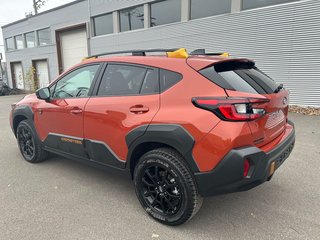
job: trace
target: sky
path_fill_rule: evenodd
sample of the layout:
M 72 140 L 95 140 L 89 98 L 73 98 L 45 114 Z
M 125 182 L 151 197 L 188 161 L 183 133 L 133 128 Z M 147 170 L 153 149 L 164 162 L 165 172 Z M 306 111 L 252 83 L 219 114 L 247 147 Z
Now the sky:
M 12 22 L 20 19 L 25 18 L 25 13 L 29 12 L 33 10 L 33 0 L 0 0 L 0 26 L 5 25 Z M 40 12 L 48 10 L 61 5 L 66 4 L 73 1 L 74 0 L 46 0 L 46 4 L 38 11 Z M 0 51 L 3 55 L 4 54 L 4 50 L 2 33 L 0 28 Z

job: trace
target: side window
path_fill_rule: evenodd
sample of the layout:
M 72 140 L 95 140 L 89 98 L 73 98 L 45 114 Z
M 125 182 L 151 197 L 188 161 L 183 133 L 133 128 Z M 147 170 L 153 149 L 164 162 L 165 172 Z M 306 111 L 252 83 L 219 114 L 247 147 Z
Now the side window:
M 160 72 L 160 78 L 161 92 L 163 92 L 170 88 L 176 84 L 180 81 L 182 80 L 183 76 L 179 73 L 174 72 L 167 70 L 161 69 Z
M 141 89 L 141 94 L 158 94 L 160 90 L 159 77 L 159 70 L 157 69 L 148 69 Z
M 142 85 L 147 73 L 148 69 L 143 67 L 132 66 L 119 64 L 108 64 L 107 68 L 103 75 L 100 86 L 98 92 L 98 96 L 117 96 L 136 95 L 140 93 Z
M 91 65 L 80 68 L 68 74 L 62 78 L 56 83 L 55 88 L 52 95 L 53 98 L 75 98 L 84 97 L 88 96 L 88 93 L 91 86 L 96 73 L 100 65 L 98 64 L 96 65 Z

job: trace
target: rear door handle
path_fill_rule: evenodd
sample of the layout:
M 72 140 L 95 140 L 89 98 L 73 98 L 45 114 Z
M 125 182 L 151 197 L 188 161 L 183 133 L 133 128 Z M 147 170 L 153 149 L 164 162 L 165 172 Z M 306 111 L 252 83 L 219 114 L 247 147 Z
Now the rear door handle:
M 76 114 L 74 115 L 80 114 L 84 111 L 80 108 L 76 107 L 74 109 L 73 107 L 70 111 L 71 114 Z
M 136 106 L 132 106 L 130 109 L 130 113 L 131 112 L 135 114 L 141 114 L 145 113 L 149 111 L 149 107 L 142 105 L 134 105 Z

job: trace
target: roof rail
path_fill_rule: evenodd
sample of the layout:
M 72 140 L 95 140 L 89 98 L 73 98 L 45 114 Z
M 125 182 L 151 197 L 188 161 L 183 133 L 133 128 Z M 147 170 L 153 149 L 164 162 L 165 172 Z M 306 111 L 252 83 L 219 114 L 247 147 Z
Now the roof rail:
M 136 50 L 130 50 L 118 51 L 102 53 L 94 55 L 92 55 L 84 59 L 85 60 L 91 59 L 93 58 L 97 58 L 101 56 L 112 55 L 129 53 L 133 56 L 146 56 L 146 53 L 150 53 L 155 52 L 153 53 L 160 52 L 164 52 L 166 53 L 168 57 L 175 58 L 186 58 L 190 55 L 197 55 L 216 56 L 229 57 L 229 53 L 206 53 L 206 49 L 197 49 L 192 52 L 188 54 L 185 48 L 173 48 L 171 49 L 156 49 Z
M 214 56 L 227 56 L 230 54 L 226 53 L 206 53 L 206 50 L 204 49 L 197 49 L 193 51 L 188 55 L 199 55 Z
M 130 53 L 134 56 L 146 56 L 146 53 L 157 52 L 173 52 L 179 49 L 180 48 L 175 48 L 171 49 L 155 49 L 137 50 L 131 50 L 119 51 L 109 52 L 93 55 L 89 56 L 88 59 L 92 58 L 96 58 L 100 56 L 112 55 L 119 54 Z

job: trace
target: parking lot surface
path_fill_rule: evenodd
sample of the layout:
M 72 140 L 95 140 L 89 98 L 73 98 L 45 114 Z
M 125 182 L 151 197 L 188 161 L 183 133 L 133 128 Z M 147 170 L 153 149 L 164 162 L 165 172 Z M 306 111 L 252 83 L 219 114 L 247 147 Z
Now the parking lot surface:
M 15 138 L 10 128 L 8 118 L 11 103 L 20 100 L 21 96 L 0 97 L 0 240 L 19 239 L 42 239 L 86 239 L 90 240 L 111 239 L 217 239 L 320 239 L 320 116 L 305 116 L 298 114 L 290 114 L 290 118 L 296 125 L 296 146 L 289 158 L 276 173 L 272 180 L 250 191 L 219 196 L 205 199 L 202 209 L 192 220 L 181 226 L 175 227 L 167 227 L 156 222 L 147 216 L 136 198 L 132 182 L 116 172 L 99 170 L 58 156 L 53 156 L 47 161 L 40 164 L 31 164 L 24 161 L 18 149 Z

